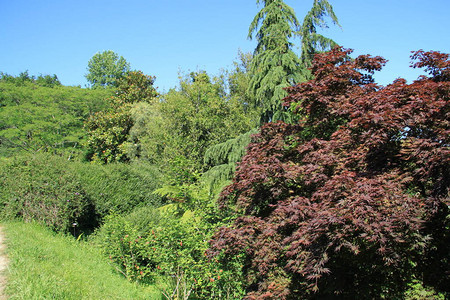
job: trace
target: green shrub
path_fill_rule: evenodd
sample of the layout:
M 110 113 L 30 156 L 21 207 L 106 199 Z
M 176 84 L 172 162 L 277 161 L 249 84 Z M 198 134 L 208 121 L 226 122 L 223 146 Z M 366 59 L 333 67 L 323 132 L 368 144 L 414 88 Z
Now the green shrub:
M 405 295 L 405 299 L 412 300 L 418 300 L 429 299 L 442 300 L 446 299 L 444 295 L 444 294 L 436 292 L 433 288 L 429 287 L 425 287 L 419 280 L 414 280 L 408 285 L 409 289 L 406 291 Z
M 161 215 L 160 211 L 153 206 L 138 206 L 129 214 L 123 217 L 124 219 L 133 225 L 139 235 L 144 235 L 149 232 L 157 226 L 163 216 Z
M 121 273 L 131 280 L 156 284 L 168 299 L 186 299 L 189 295 L 197 299 L 238 299 L 243 294 L 239 282 L 241 278 L 235 276 L 236 272 L 230 269 L 220 268 L 216 260 L 210 261 L 206 255 L 208 244 L 212 231 L 208 224 L 201 218 L 202 214 L 190 211 L 183 212 L 175 205 L 167 205 L 158 209 L 153 209 L 146 207 L 137 209 L 128 216 L 111 215 L 107 217 L 104 224 L 97 232 L 93 238 L 93 242 L 100 246 Z
M 130 213 L 135 207 L 140 206 L 154 205 L 157 206 L 161 204 L 163 199 L 159 196 L 152 193 L 160 185 L 160 172 L 155 166 L 137 162 L 129 164 L 121 164 L 121 163 L 102 165 L 97 164 L 75 163 L 71 165 L 80 176 L 82 184 L 88 196 L 92 201 L 95 206 L 96 213 L 102 218 L 113 212 L 121 214 Z
M 70 163 L 60 157 L 44 153 L 16 157 L 5 161 L 0 165 L 0 187 L 2 191 L 0 198 L 2 216 L 9 219 L 18 217 L 28 221 L 35 220 L 46 225 L 56 231 L 67 231 L 71 226 L 73 222 L 78 222 L 84 227 L 90 227 L 95 226 L 95 217 L 92 210 L 92 206 L 81 183 L 79 176 L 73 172 L 68 167 Z

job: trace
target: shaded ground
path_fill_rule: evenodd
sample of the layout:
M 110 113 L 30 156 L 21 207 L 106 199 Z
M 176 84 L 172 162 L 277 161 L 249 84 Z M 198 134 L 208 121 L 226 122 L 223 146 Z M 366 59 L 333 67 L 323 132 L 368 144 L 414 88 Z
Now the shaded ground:
M 6 285 L 6 278 L 5 274 L 7 269 L 7 265 L 8 261 L 5 252 L 3 228 L 0 225 L 0 300 L 7 299 L 3 292 Z

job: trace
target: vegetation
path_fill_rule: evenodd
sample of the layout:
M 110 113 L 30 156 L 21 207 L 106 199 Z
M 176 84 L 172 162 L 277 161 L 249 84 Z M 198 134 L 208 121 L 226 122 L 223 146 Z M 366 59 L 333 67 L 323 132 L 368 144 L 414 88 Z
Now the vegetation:
M 123 77 L 126 73 L 130 71 L 130 66 L 128 62 L 121 56 L 111 50 L 106 50 L 108 51 L 99 52 L 94 55 L 88 62 L 88 72 L 85 76 L 87 80 L 90 84 L 92 88 L 103 88 L 115 86 L 117 85 L 117 80 Z
M 161 94 L 155 89 L 155 77 L 131 70 L 126 60 L 112 51 L 97 53 L 88 63 L 89 88 L 62 86 L 56 75 L 31 76 L 26 71 L 16 77 L 0 72 L 0 217 L 5 223 L 12 268 L 7 291 L 12 298 L 103 299 L 360 299 L 443 299 L 450 296 L 449 259 L 449 122 L 449 54 L 419 51 L 412 53 L 413 66 L 429 72 L 408 85 L 402 78 L 385 87 L 376 84 L 372 76 L 387 60 L 367 55 L 351 58 L 351 51 L 335 45 L 334 41 L 319 34 L 318 29 L 327 26 L 326 17 L 339 26 L 329 1 L 315 0 L 301 25 L 291 7 L 280 0 L 265 0 L 250 26 L 248 35 L 258 43 L 253 54 L 240 52 L 232 68 L 213 75 L 201 70 L 180 75 L 179 86 Z M 295 37 L 301 38 L 297 49 Z
M 0 81 L 0 156 L 11 156 L 22 153 L 41 151 L 47 151 L 63 155 L 70 159 L 80 156 L 85 138 L 83 127 L 84 122 L 91 114 L 106 109 L 106 102 L 103 100 L 113 94 L 109 90 L 88 90 L 77 87 L 70 87 L 57 85 L 51 86 L 41 85 L 38 80 L 23 80 L 22 75 L 14 79 L 3 75 Z
M 220 202 L 223 208 L 231 209 L 237 217 L 231 225 L 222 227 L 212 238 L 210 256 L 221 258 L 224 265 L 233 257 L 242 256 L 248 299 L 299 299 L 338 297 L 351 298 L 402 298 L 409 284 L 416 278 L 438 289 L 449 293 L 442 283 L 450 281 L 447 275 L 449 255 L 441 251 L 449 241 L 449 200 L 448 195 L 450 170 L 449 145 L 449 62 L 447 54 L 418 51 L 412 57 L 419 60 L 413 66 L 427 68 L 431 76 L 423 77 L 409 85 L 401 78 L 386 87 L 376 86 L 371 76 L 375 70 L 380 70 L 386 61 L 382 57 L 360 56 L 355 59 L 348 58 L 351 51 L 337 47 L 328 53 L 317 56 L 311 68 L 315 79 L 288 89 L 289 94 L 284 103 L 294 108 L 294 112 L 302 115 L 299 124 L 271 123 L 264 125 L 239 166 L 232 184 L 221 193 Z M 444 266 L 438 273 L 442 277 L 436 277 L 437 266 Z
M 129 136 L 133 123 L 132 115 L 131 111 L 134 104 L 139 103 L 151 103 L 155 102 L 157 94 L 153 86 L 154 78 L 139 71 L 132 71 L 117 80 L 117 86 L 115 89 L 115 96 L 108 99 L 109 106 L 106 110 L 97 112 L 89 117 L 85 124 L 88 136 L 86 143 L 86 159 L 101 163 L 124 162 L 128 161 L 127 151 L 128 145 L 137 143 L 136 138 L 130 140 Z
M 318 33 L 317 28 L 328 28 L 327 24 L 324 20 L 324 17 L 328 15 L 334 24 L 339 25 L 337 17 L 334 13 L 333 8 L 327 0 L 314 0 L 313 6 L 305 17 L 298 33 L 301 38 L 301 50 L 300 61 L 304 68 L 310 68 L 314 59 L 314 55 L 323 51 L 329 50 L 337 45 L 333 40 Z M 307 72 L 304 76 L 308 79 L 312 79 L 308 70 L 303 72 Z
M 78 176 L 69 170 L 67 161 L 60 157 L 42 153 L 14 158 L 0 166 L 1 179 L 0 184 L 2 191 L 0 198 L 3 218 L 20 218 L 26 221 L 38 221 L 57 231 L 68 231 L 74 222 L 80 222 L 84 224 L 93 220 L 92 204 L 89 200 Z
M 107 258 L 103 257 L 97 249 L 84 242 L 74 240 L 71 236 L 56 235 L 48 229 L 34 223 L 27 223 L 12 222 L 4 224 L 4 231 L 7 236 L 7 251 L 9 262 L 8 283 L 6 289 L 9 299 L 123 299 L 163 299 L 161 294 L 155 287 L 138 285 L 127 280 L 115 272 L 113 267 L 108 262 Z
M 250 64 L 250 78 L 249 91 L 253 97 L 254 105 L 261 108 L 261 123 L 282 120 L 288 122 L 293 122 L 289 113 L 282 104 L 282 99 L 288 95 L 284 89 L 311 78 L 307 70 L 314 54 L 319 50 L 328 48 L 335 43 L 331 40 L 317 34 L 316 26 L 324 26 L 323 17 L 328 13 L 336 24 L 337 20 L 330 4 L 325 0 L 320 1 L 315 0 L 312 10 L 306 16 L 304 22 L 301 27 L 292 8 L 280 0 L 257 0 L 258 4 L 262 1 L 263 7 L 255 17 L 250 26 L 248 35 L 250 39 L 255 35 L 257 42 L 253 58 Z M 302 53 L 300 58 L 294 53 L 291 39 L 300 30 L 302 41 Z

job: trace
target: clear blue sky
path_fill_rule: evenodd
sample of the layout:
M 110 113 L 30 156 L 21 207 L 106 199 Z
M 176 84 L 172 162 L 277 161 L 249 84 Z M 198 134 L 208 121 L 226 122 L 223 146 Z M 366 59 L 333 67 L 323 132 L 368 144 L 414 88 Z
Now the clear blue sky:
M 179 73 L 202 69 L 213 75 L 224 69 L 231 67 L 239 49 L 252 52 L 256 42 L 247 40 L 248 26 L 259 9 L 255 0 L 172 0 L 168 1 L 152 0 L 75 0 L 0 0 L 0 71 L 14 75 L 26 70 L 31 74 L 56 74 L 64 85 L 86 85 L 85 74 L 88 61 L 97 51 L 112 50 L 122 56 L 130 63 L 132 68 L 157 77 L 156 84 L 161 92 L 177 85 Z M 408 67 L 410 51 L 421 49 L 450 53 L 450 0 L 330 0 L 343 29 L 332 27 L 323 33 L 345 47 L 354 49 L 356 54 L 366 54 L 381 55 L 390 61 L 384 70 L 375 78 L 382 84 L 387 84 L 397 77 L 403 77 L 410 81 L 415 79 L 420 73 Z M 311 6 L 314 0 L 286 0 L 287 4 L 293 7 L 300 22 Z

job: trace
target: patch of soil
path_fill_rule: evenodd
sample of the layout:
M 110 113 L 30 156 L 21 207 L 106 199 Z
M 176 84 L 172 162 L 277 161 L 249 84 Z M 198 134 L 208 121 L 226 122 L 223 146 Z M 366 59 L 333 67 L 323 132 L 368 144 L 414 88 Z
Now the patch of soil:
M 3 292 L 6 285 L 6 273 L 8 266 L 8 261 L 7 257 L 5 253 L 5 249 L 4 238 L 3 229 L 0 225 L 0 300 L 7 299 Z

